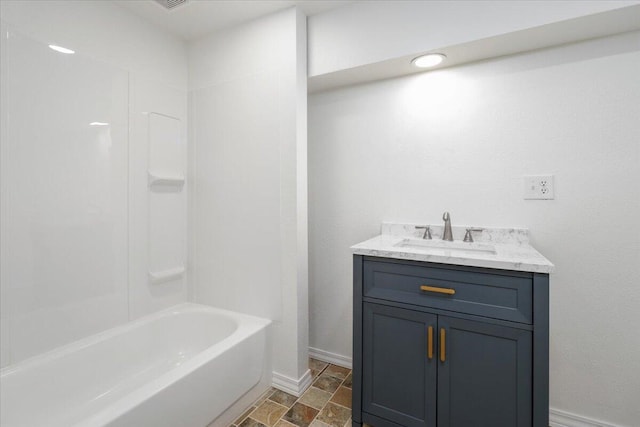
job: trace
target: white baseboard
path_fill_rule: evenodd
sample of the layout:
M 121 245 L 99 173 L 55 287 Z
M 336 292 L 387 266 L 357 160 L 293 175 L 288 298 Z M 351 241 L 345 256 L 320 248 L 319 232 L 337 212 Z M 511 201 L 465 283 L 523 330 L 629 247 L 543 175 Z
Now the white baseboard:
M 307 370 L 301 378 L 297 379 L 292 378 L 274 371 L 272 375 L 272 385 L 273 387 L 293 395 L 297 397 L 301 396 L 312 383 L 312 378 L 310 370 Z
M 592 419 L 566 412 L 552 408 L 550 408 L 549 414 L 549 421 L 550 427 L 617 427 L 615 425 Z
M 322 350 L 317 348 L 309 347 L 309 357 L 325 362 L 344 367 L 351 369 L 352 367 L 352 358 L 342 355 L 337 354 Z

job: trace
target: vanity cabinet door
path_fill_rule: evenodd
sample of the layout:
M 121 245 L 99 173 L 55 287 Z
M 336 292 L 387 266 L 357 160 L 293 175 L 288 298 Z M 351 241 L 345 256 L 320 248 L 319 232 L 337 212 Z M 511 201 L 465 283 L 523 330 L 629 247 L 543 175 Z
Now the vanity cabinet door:
M 530 331 L 443 316 L 438 316 L 438 341 L 440 345 L 438 359 L 438 427 L 495 427 L 499 426 L 532 427 L 532 335 Z
M 362 386 L 363 394 L 362 407 L 363 411 L 406 427 L 423 426 L 436 427 L 437 324 L 437 316 L 432 314 L 408 310 L 370 303 L 363 303 L 363 346 L 362 359 L 363 365 Z

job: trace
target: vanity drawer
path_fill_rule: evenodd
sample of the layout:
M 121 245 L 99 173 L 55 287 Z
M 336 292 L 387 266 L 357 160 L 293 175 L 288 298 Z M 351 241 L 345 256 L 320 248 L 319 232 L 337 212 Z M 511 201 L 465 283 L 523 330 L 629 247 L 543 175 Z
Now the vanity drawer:
M 373 298 L 422 306 L 530 324 L 532 323 L 532 275 L 527 273 L 501 272 L 488 270 L 444 267 L 439 265 L 434 267 L 409 263 L 380 261 L 365 258 L 363 265 L 363 296 Z

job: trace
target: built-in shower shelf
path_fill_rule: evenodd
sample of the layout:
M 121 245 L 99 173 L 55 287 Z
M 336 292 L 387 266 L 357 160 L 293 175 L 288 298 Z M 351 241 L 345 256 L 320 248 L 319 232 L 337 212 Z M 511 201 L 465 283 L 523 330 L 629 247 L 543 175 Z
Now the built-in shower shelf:
M 180 187 L 184 185 L 185 181 L 184 176 L 179 176 L 161 175 L 148 172 L 148 181 L 149 187 L 160 186 L 165 186 Z
M 151 284 L 157 284 L 166 282 L 178 279 L 183 277 L 185 272 L 184 265 L 179 267 L 173 268 L 161 271 L 148 272 L 149 280 Z

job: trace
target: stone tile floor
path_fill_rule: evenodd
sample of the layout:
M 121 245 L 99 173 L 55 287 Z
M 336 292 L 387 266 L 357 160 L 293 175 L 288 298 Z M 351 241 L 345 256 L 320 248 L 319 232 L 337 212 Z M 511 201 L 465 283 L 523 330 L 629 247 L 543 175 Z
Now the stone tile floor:
M 271 388 L 259 399 L 239 418 L 235 421 L 232 427 L 349 427 L 351 423 L 351 401 L 352 373 L 350 369 L 310 359 L 309 365 L 313 379 L 312 386 L 299 398 L 279 390 Z

